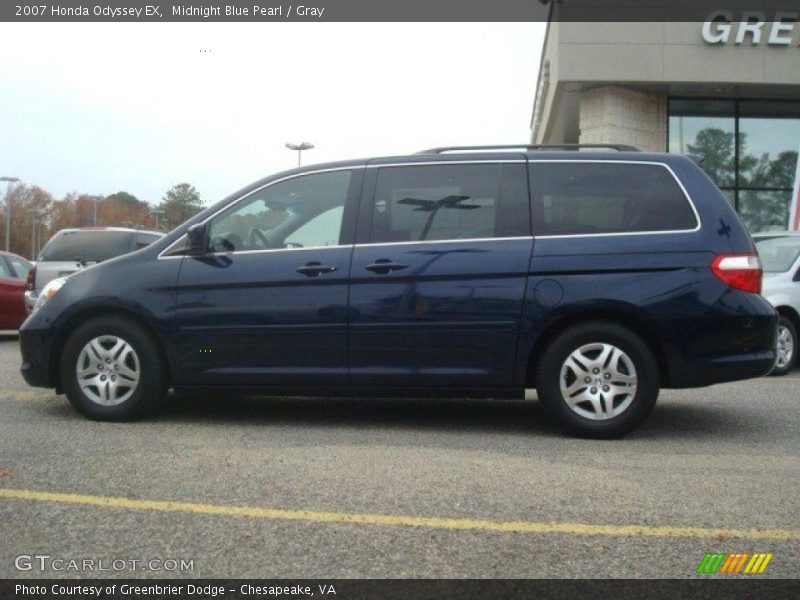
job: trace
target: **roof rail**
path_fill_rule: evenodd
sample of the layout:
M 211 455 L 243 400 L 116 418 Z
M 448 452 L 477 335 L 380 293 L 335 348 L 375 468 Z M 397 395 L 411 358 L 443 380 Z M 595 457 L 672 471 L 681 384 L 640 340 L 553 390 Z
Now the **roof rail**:
M 517 150 L 521 149 L 530 150 L 552 150 L 556 149 L 569 150 L 592 149 L 609 149 L 624 152 L 640 152 L 639 148 L 633 146 L 621 144 L 578 144 L 566 143 L 564 144 L 541 144 L 529 145 L 525 144 L 513 145 L 460 146 L 441 147 L 429 149 L 414 153 L 419 155 L 424 154 L 440 154 L 453 151 L 473 151 L 496 150 Z

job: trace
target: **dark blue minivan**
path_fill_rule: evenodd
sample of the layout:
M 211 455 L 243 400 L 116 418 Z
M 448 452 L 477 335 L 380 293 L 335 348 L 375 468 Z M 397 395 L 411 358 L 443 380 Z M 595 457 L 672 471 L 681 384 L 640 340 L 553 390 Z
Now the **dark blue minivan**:
M 120 420 L 141 416 L 171 388 L 178 392 L 213 389 L 234 393 L 294 395 L 425 396 L 522 398 L 526 388 L 535 388 L 547 414 L 569 432 L 596 437 L 620 436 L 640 424 L 651 410 L 661 388 L 695 387 L 765 375 L 775 364 L 777 313 L 760 295 L 761 269 L 752 240 L 727 200 L 691 158 L 629 151 L 570 151 L 528 146 L 434 149 L 415 155 L 309 166 L 267 177 L 210 207 L 147 248 L 52 282 L 41 294 L 35 311 L 20 330 L 24 377 L 29 384 L 63 391 L 77 410 L 91 419 Z

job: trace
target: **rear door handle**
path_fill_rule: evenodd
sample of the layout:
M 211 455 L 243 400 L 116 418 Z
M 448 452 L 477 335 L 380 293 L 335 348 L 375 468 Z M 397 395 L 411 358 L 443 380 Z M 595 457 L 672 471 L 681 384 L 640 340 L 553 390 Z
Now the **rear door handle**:
M 332 266 L 324 265 L 318 262 L 310 262 L 297 268 L 296 271 L 301 274 L 311 277 L 315 277 L 325 273 L 335 272 L 337 268 Z
M 389 259 L 378 259 L 373 263 L 368 265 L 364 268 L 378 274 L 387 274 L 392 271 L 406 269 L 408 265 L 401 264 L 394 262 Z

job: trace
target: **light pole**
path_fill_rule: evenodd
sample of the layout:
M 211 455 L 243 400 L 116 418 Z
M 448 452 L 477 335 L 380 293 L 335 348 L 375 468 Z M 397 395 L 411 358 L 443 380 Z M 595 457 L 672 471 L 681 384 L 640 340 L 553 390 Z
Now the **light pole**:
M 155 216 L 155 230 L 158 231 L 159 229 L 159 216 L 164 214 L 164 210 L 159 208 L 154 208 L 149 211 L 151 215 Z
M 36 209 L 32 209 L 28 211 L 32 218 L 32 224 L 31 247 L 31 260 L 35 261 L 37 253 L 37 243 L 36 245 L 37 237 L 36 235 L 37 231 L 36 225 L 40 223 L 36 220 L 43 218 L 44 215 Z
M 285 146 L 291 150 L 297 151 L 298 155 L 298 167 L 302 166 L 301 165 L 301 157 L 302 151 L 307 150 L 313 149 L 314 145 L 307 142 L 303 142 L 299 144 L 286 143 Z
M 5 249 L 8 253 L 10 242 L 10 216 L 9 195 L 12 184 L 19 181 L 19 177 L 1 176 L 0 181 L 7 182 L 7 187 L 5 201 Z

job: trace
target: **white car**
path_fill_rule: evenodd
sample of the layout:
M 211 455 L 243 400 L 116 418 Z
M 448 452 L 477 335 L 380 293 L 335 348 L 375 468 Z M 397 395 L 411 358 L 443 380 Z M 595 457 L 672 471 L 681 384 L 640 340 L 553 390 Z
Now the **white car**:
M 762 294 L 778 311 L 780 315 L 778 337 L 777 360 L 772 375 L 784 375 L 790 371 L 797 362 L 800 325 L 800 232 L 772 232 L 753 235 L 764 271 Z
M 85 228 L 63 229 L 55 234 L 42 249 L 33 268 L 29 271 L 25 296 L 25 308 L 29 315 L 34 309 L 40 294 L 48 283 L 59 278 L 66 277 L 86 267 L 145 247 L 164 235 L 160 232 L 118 227 L 91 227 Z

